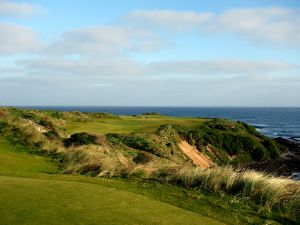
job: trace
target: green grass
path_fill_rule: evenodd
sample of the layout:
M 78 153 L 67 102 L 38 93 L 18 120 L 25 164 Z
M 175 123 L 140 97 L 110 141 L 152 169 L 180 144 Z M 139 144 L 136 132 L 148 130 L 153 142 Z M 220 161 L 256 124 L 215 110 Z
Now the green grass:
M 96 134 L 103 134 L 112 133 L 127 134 L 132 132 L 149 131 L 155 131 L 159 126 L 169 124 L 174 124 L 187 126 L 192 127 L 198 126 L 205 121 L 205 119 L 195 118 L 185 118 L 162 116 L 139 116 L 135 117 L 131 116 L 121 116 L 118 118 L 108 118 L 98 119 L 97 121 L 89 122 L 67 122 L 66 127 L 68 132 L 72 134 L 72 133 L 85 132 Z
M 17 176 L 18 175 L 28 175 L 34 173 L 57 173 L 58 171 L 57 167 L 48 159 L 44 157 L 28 153 L 29 149 L 26 147 L 16 146 L 11 144 L 5 139 L 0 137 L 0 174 L 11 175 Z
M 279 212 L 261 211 L 261 207 L 250 198 L 242 195 L 234 196 L 221 191 L 213 193 L 209 191 L 210 187 L 206 189 L 196 185 L 191 187 L 183 182 L 189 183 L 195 176 L 184 176 L 176 183 L 177 179 L 169 183 L 159 179 L 155 182 L 155 178 L 144 179 L 140 176 L 123 178 L 113 178 L 109 179 L 97 177 L 61 174 L 58 165 L 43 153 L 51 155 L 54 151 L 69 153 L 73 149 L 62 149 L 57 140 L 48 140 L 43 135 L 28 127 L 22 127 L 26 123 L 21 120 L 14 124 L 21 130 L 4 126 L 0 132 L 6 137 L 0 137 L 0 224 L 139 224 L 220 224 L 220 220 L 225 224 L 279 224 L 296 224 L 287 217 L 281 218 Z M 174 129 L 169 126 L 157 130 L 161 125 L 174 124 L 185 127 L 184 134 L 195 128 L 206 126 L 207 119 L 191 118 L 179 118 L 155 115 L 143 116 L 98 117 L 92 116 L 83 122 L 78 122 L 74 119 L 61 121 L 54 119 L 48 120 L 63 132 L 65 124 L 69 134 L 81 132 L 96 134 L 116 133 L 131 136 L 136 134 L 128 134 L 134 132 L 152 142 L 165 147 L 172 138 L 179 138 L 172 136 Z M 85 152 L 89 161 L 93 164 L 104 157 L 100 154 L 96 154 L 96 151 L 101 150 L 102 146 L 86 146 Z M 231 130 L 235 132 L 247 132 L 231 126 L 232 122 L 222 121 L 218 124 L 211 123 L 219 127 L 211 127 L 208 131 L 212 129 Z M 30 141 L 29 147 L 22 146 L 28 144 L 22 141 L 23 136 Z M 85 162 L 85 158 L 80 158 L 79 163 Z M 15 146 L 10 143 L 20 143 Z M 115 158 L 119 161 L 123 158 Z M 111 160 L 107 159 L 110 165 Z M 165 138 L 166 142 L 160 138 Z M 67 165 L 65 161 L 61 161 Z
M 1 204 L 0 208 L 2 224 L 31 224 L 29 225 L 71 224 L 154 224 L 223 224 L 221 222 L 205 217 L 147 197 L 126 191 L 121 191 L 116 189 L 89 183 L 26 178 L 0 176 L 0 194 Z
M 37 156 L 29 154 L 26 148 L 12 145 L 3 138 L 0 138 L 0 208 L 1 224 L 31 224 L 29 225 L 39 224 L 122 224 L 223 224 L 218 221 L 157 200 L 125 190 L 126 182 L 114 182 L 113 186 L 106 179 L 61 175 L 63 174 L 51 175 L 47 173 L 59 172 L 53 163 L 42 156 Z M 102 179 L 102 185 L 98 182 Z
M 59 174 L 56 165 L 45 157 L 28 154 L 28 149 L 18 146 L 13 146 L 3 138 L 0 138 L 0 210 L 1 224 L 28 224 L 32 225 L 39 224 L 118 224 L 223 224 L 262 224 L 267 222 L 271 224 L 277 224 L 276 222 L 263 218 L 256 211 L 255 205 L 250 206 L 240 201 L 234 202 L 232 198 L 218 196 L 196 190 L 190 190 L 170 185 L 165 185 L 150 181 L 126 181 L 122 179 L 114 179 L 96 178 L 85 176 Z

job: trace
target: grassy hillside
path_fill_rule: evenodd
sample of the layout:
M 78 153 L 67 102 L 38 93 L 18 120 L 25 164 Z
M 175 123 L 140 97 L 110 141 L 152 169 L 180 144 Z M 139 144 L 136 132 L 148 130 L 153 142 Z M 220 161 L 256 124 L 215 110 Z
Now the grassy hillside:
M 0 141 L 0 204 L 1 224 L 44 224 L 171 224 L 236 224 L 237 220 L 243 223 L 262 223 L 266 220 L 276 224 L 273 220 L 261 218 L 255 211 L 255 204 L 249 213 L 249 206 L 244 206 L 244 202 L 231 202 L 230 198 L 220 198 L 209 193 L 187 190 L 157 183 L 137 181 L 110 180 L 102 178 L 95 178 L 83 176 L 66 175 L 60 174 L 56 163 L 44 156 L 39 156 L 28 153 L 31 149 L 13 145 L 2 137 Z
M 96 198 L 95 209 L 105 206 L 110 201 L 120 203 L 121 192 L 128 192 L 148 196 L 150 206 L 154 204 L 154 199 L 171 204 L 171 209 L 164 204 L 156 207 L 172 212 L 172 206 L 179 207 L 178 215 L 188 221 L 196 216 L 205 222 L 208 217 L 212 219 L 211 224 L 222 222 L 226 224 L 247 223 L 251 224 L 274 223 L 294 224 L 298 219 L 298 209 L 300 201 L 300 183 L 250 171 L 241 171 L 228 165 L 237 166 L 245 162 L 277 157 L 285 149 L 270 139 L 260 134 L 252 127 L 244 123 L 218 119 L 184 118 L 168 117 L 154 114 L 134 116 L 116 116 L 105 113 L 56 112 L 52 111 L 23 110 L 12 108 L 1 108 L 0 113 L 0 158 L 3 162 L 0 166 L 0 174 L 5 175 L 1 183 L 8 183 L 9 187 L 3 186 L 9 197 L 21 190 L 20 199 L 25 198 L 30 189 L 35 190 L 42 187 L 41 195 L 44 196 L 45 209 L 49 216 L 54 215 L 59 218 L 68 217 L 77 210 L 83 215 L 90 217 L 91 221 L 99 219 L 98 214 L 94 216 L 88 207 L 75 209 L 71 208 L 57 210 L 53 208 L 54 202 L 46 196 L 58 198 L 63 206 L 70 203 L 63 194 L 70 188 L 70 198 L 82 205 L 89 203 L 85 199 Z M 125 204 L 123 209 L 118 204 L 111 207 L 124 210 L 120 214 L 128 214 L 128 209 L 142 213 L 144 209 L 140 207 L 139 200 L 129 199 L 130 207 Z M 193 154 L 211 161 L 211 168 L 196 165 L 191 155 L 182 149 L 183 141 Z M 100 198 L 90 193 L 80 193 L 80 189 L 93 191 L 99 191 L 117 190 L 115 199 Z M 130 224 L 155 224 L 162 216 L 157 212 L 152 222 L 142 222 L 149 215 L 145 207 L 145 217 L 138 217 L 134 220 L 127 219 Z M 24 203 L 15 203 L 2 196 L 1 197 L 8 208 L 13 207 L 21 212 L 24 208 L 17 208 Z M 51 187 L 52 181 L 60 187 L 57 192 Z M 178 220 L 170 214 L 168 224 Z M 91 175 L 87 176 L 64 175 L 59 173 Z M 72 215 L 71 219 L 75 221 L 78 215 Z M 31 178 L 22 180 L 16 177 Z M 39 207 L 31 210 L 39 211 Z M 132 206 L 135 200 L 136 208 Z M 70 222 L 60 220 L 66 224 Z
M 181 224 L 185 223 L 192 224 L 223 224 L 216 220 L 205 217 L 147 197 L 130 192 L 116 189 L 117 188 L 103 186 L 83 179 L 79 182 L 75 179 L 66 180 L 58 176 L 52 177 L 46 174 L 58 173 L 58 169 L 53 162 L 42 156 L 36 156 L 28 154 L 26 149 L 19 146 L 17 147 L 10 144 L 2 138 L 0 140 L 0 202 L 1 224 L 44 224 L 42 225 L 51 224 Z
M 58 168 L 48 159 L 44 157 L 30 154 L 28 147 L 22 146 L 17 146 L 13 145 L 6 140 L 2 137 L 0 137 L 0 163 L 1 161 L 0 170 L 0 175 L 11 175 L 15 176 L 22 175 L 27 175 L 43 173 L 49 173 L 49 174 L 58 172 Z

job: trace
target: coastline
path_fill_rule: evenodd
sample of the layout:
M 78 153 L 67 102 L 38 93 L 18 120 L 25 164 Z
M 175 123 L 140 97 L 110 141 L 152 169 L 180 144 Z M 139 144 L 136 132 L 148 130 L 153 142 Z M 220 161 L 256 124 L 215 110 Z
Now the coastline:
M 288 148 L 288 151 L 282 154 L 278 159 L 274 159 L 266 160 L 259 162 L 255 162 L 247 164 L 242 168 L 251 169 L 252 169 L 273 174 L 290 178 L 296 180 L 300 180 L 300 145 L 299 143 L 292 140 L 287 139 L 285 138 L 279 137 L 272 140 L 274 140 L 278 143 Z
M 134 115 L 152 112 L 157 112 L 163 115 L 181 117 L 193 117 L 216 118 L 225 118 L 236 121 L 241 121 L 254 126 L 261 133 L 271 138 L 276 138 L 281 137 L 290 140 L 295 141 L 300 144 L 300 107 L 190 107 L 178 106 L 180 107 L 172 106 L 167 107 L 155 106 L 14 106 L 23 109 L 51 110 L 55 110 L 64 112 L 69 111 L 92 112 L 105 112 L 120 115 Z

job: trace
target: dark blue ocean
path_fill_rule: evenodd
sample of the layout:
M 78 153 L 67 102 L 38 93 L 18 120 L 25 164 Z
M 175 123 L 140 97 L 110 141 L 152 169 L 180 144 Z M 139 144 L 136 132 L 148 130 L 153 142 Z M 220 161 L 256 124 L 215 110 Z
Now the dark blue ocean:
M 134 115 L 149 112 L 157 112 L 162 114 L 171 116 L 192 117 L 226 118 L 237 121 L 238 120 L 254 125 L 261 133 L 271 137 L 282 137 L 292 139 L 300 143 L 300 108 L 259 108 L 253 107 L 249 108 L 231 107 L 117 107 L 89 106 L 91 107 L 83 106 L 32 106 L 30 107 L 23 107 L 21 108 L 44 109 L 49 109 L 61 111 L 70 111 L 93 112 L 106 112 L 121 115 Z

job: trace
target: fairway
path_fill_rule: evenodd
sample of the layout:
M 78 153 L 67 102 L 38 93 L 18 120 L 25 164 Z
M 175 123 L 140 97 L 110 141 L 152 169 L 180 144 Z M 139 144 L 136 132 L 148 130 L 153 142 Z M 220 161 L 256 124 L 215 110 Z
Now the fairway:
M 63 181 L 0 176 L 0 200 L 1 224 L 26 224 L 30 225 L 79 224 L 152 224 L 222 224 L 222 223 L 176 207 L 136 194 L 98 185 L 71 181 Z
M 27 152 L 25 152 L 29 150 L 25 147 L 19 146 L 15 146 L 11 144 L 5 139 L 0 137 L 0 175 L 4 175 L 23 176 L 35 174 L 46 173 L 56 173 L 59 171 L 54 164 L 48 159 L 44 157 L 30 154 Z
M 114 133 L 127 134 L 133 132 L 148 131 L 152 132 L 156 130 L 159 126 L 169 124 L 173 124 L 182 125 L 190 127 L 198 126 L 206 120 L 201 118 L 191 118 L 163 116 L 150 116 L 121 116 L 118 118 L 107 118 L 99 119 L 95 121 L 91 122 L 72 122 L 68 121 L 66 125 L 67 131 L 72 134 L 78 132 L 86 132 L 96 134 L 101 134 Z

